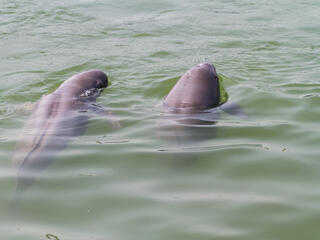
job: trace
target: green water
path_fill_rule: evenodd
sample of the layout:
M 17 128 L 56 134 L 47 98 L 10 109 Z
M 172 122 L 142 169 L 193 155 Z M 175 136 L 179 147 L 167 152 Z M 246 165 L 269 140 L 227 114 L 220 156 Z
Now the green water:
M 104 1 L 100 0 L 62 1 L 34 1 L 0 0 L 0 239 L 33 240 L 37 239 L 84 240 L 128 240 L 170 240 L 206 239 L 239 240 L 316 240 L 320 238 L 320 190 L 319 131 L 320 105 L 320 14 L 320 3 L 315 0 L 255 1 L 251 0 L 181 1 Z M 23 197 L 19 211 L 13 213 L 8 210 L 16 185 L 16 176 L 11 160 L 20 133 L 30 114 L 27 107 L 55 89 L 69 76 L 92 68 L 101 69 L 108 74 L 111 84 L 98 99 L 99 103 L 111 109 L 121 122 L 121 129 L 112 129 L 103 117 L 93 117 L 84 135 L 74 139 L 65 150 L 59 153 L 54 163 L 47 168 Z M 215 130 L 213 137 L 190 145 L 170 144 L 160 136 L 158 124 L 162 117 L 158 105 L 180 76 L 191 67 L 203 61 L 210 61 L 224 77 L 230 101 L 239 103 L 250 118 L 244 119 L 222 113 L 215 126 L 207 126 L 208 130 Z

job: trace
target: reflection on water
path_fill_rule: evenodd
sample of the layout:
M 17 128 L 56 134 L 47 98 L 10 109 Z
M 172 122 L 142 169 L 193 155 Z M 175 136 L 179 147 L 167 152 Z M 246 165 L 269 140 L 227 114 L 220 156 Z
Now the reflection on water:
M 217 129 L 215 125 L 219 118 L 219 111 L 216 107 L 205 111 L 200 111 L 196 113 L 180 113 L 168 112 L 163 114 L 161 119 L 159 123 L 160 129 L 160 137 L 164 139 L 174 145 L 182 147 L 195 144 L 197 143 L 215 138 Z

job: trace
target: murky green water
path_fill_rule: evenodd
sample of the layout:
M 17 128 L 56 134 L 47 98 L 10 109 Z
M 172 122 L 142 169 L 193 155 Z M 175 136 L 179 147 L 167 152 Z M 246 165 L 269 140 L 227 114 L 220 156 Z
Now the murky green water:
M 313 0 L 251 1 L 179 1 L 58 1 L 32 1 L 0 0 L 0 222 L 0 239 L 50 239 L 71 240 L 106 239 L 133 240 L 204 239 L 282 240 L 302 239 L 315 240 L 320 238 L 320 189 L 319 129 L 320 107 L 320 25 L 320 2 Z M 99 103 L 111 109 L 121 122 L 121 129 L 112 129 L 103 117 L 93 117 L 84 135 L 73 140 L 64 151 L 59 153 L 54 163 L 47 168 L 23 197 L 19 211 L 13 213 L 8 210 L 16 184 L 15 170 L 11 162 L 15 146 L 22 128 L 30 115 L 29 106 L 43 95 L 52 92 L 63 81 L 74 74 L 92 68 L 97 68 L 106 71 L 112 83 L 98 99 Z M 160 137 L 158 124 L 163 115 L 157 106 L 179 77 L 189 68 L 205 60 L 214 63 L 219 73 L 223 74 L 231 101 L 239 103 L 250 117 L 246 121 L 223 113 L 215 126 L 206 126 L 216 131 L 213 137 L 190 145 L 170 144 Z

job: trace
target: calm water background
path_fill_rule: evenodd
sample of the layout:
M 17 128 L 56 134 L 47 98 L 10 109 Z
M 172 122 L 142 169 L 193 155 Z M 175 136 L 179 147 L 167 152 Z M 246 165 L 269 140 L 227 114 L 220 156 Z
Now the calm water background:
M 50 0 L 32 1 L 0 0 L 0 239 L 54 239 L 53 234 L 61 240 L 114 239 L 124 240 L 205 239 L 281 240 L 304 239 L 320 239 L 320 156 L 319 152 L 320 118 L 320 2 L 315 0 L 255 1 L 251 0 L 181 1 L 128 1 L 54 1 Z M 111 84 L 98 99 L 99 103 L 111 109 L 120 120 L 122 127 L 118 130 L 113 130 L 103 117 L 93 117 L 84 135 L 73 140 L 65 150 L 59 153 L 55 162 L 46 169 L 24 196 L 19 211 L 14 214 L 8 210 L 15 189 L 16 179 L 11 160 L 21 129 L 30 115 L 29 106 L 43 95 L 51 92 L 71 75 L 92 68 L 103 69 L 109 76 Z M 170 144 L 159 137 L 158 123 L 162 113 L 157 106 L 179 77 L 189 68 L 203 61 L 212 62 L 224 77 L 231 101 L 239 103 L 250 117 L 246 121 L 223 113 L 215 126 L 206 126 L 208 130 L 216 129 L 214 137 L 196 143 L 191 146 Z

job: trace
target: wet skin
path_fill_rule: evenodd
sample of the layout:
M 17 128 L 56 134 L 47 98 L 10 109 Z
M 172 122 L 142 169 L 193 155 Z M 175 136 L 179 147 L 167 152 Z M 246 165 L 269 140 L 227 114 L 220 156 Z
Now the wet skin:
M 215 69 L 212 64 L 207 63 L 203 63 L 192 68 L 185 73 L 178 81 L 166 97 L 163 102 L 164 106 L 174 112 L 189 112 L 189 113 L 218 106 L 220 100 L 219 85 L 218 77 Z

